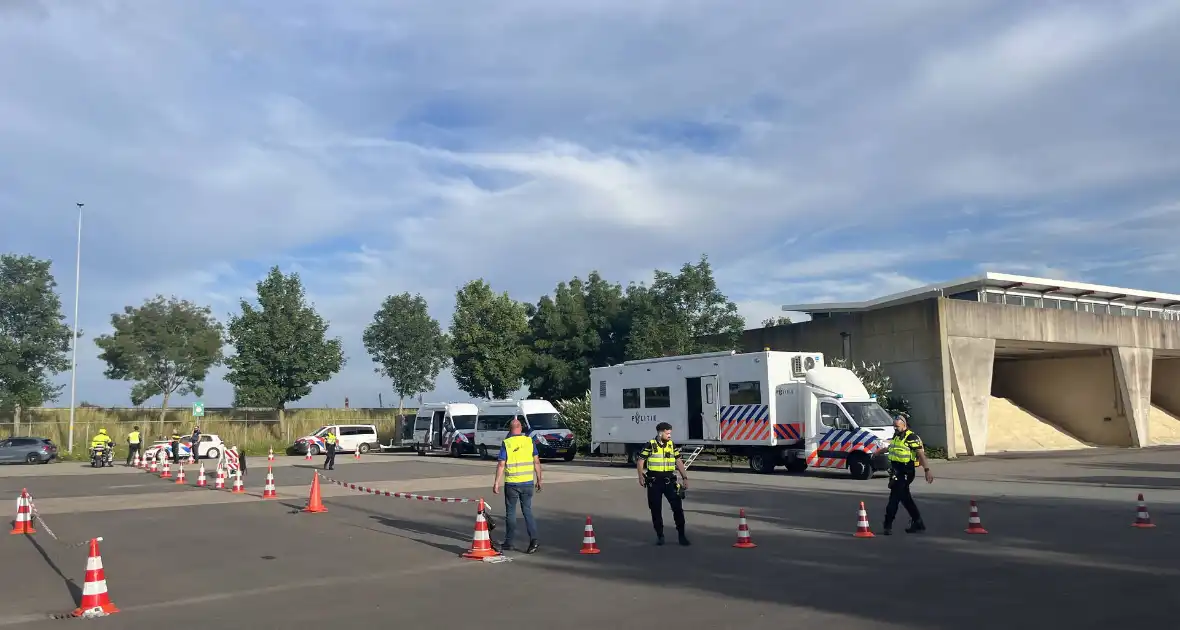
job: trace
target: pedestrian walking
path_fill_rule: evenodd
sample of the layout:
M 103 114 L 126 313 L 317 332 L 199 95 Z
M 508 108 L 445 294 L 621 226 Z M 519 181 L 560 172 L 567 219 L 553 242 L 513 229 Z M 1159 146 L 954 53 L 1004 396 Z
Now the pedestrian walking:
M 128 452 L 126 462 L 126 466 L 131 466 L 135 455 L 140 454 L 141 450 L 142 437 L 138 426 L 134 426 L 132 431 L 127 436 Z
M 927 530 L 920 513 L 911 493 L 911 485 L 916 476 L 915 461 L 923 467 L 926 483 L 933 483 L 934 477 L 930 469 L 922 440 L 916 433 L 909 429 L 906 414 L 899 414 L 894 421 L 895 433 L 888 446 L 888 458 L 890 462 L 889 485 L 890 493 L 886 510 L 883 531 L 883 535 L 891 535 L 893 523 L 897 514 L 899 505 L 904 506 L 911 519 L 911 524 L 905 531 L 909 533 L 918 533 Z
M 516 527 L 516 514 L 518 504 L 523 515 L 530 541 L 525 553 L 534 554 L 539 546 L 537 528 L 532 509 L 533 493 L 542 491 L 542 471 L 538 450 L 532 439 L 522 434 L 522 422 L 514 417 L 510 423 L 510 435 L 503 441 L 498 458 L 498 463 L 493 486 L 493 494 L 499 494 L 502 479 L 504 484 L 506 531 L 501 550 L 512 550 Z
M 639 454 L 637 465 L 639 484 L 647 489 L 647 499 L 653 527 L 657 536 L 657 545 L 665 545 L 664 525 L 662 513 L 663 500 L 666 499 L 671 507 L 680 545 L 687 546 L 691 544 L 685 534 L 686 526 L 682 500 L 684 491 L 687 487 L 687 475 L 680 449 L 672 443 L 672 426 L 666 422 L 661 422 L 656 426 L 657 436 L 649 442 Z M 676 482 L 676 472 L 680 473 L 681 483 Z
M 326 470 L 334 470 L 334 466 L 338 443 L 337 435 L 330 429 L 325 438 L 325 459 L 323 467 Z

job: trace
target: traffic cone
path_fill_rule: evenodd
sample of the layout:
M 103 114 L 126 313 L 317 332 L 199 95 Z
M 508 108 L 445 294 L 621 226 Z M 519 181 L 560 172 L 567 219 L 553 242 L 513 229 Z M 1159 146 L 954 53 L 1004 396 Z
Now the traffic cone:
M 863 501 L 861 501 L 858 513 L 858 517 L 857 530 L 854 534 L 855 537 L 862 538 L 870 538 L 875 536 L 870 529 L 867 513 Z
M 311 451 L 310 444 L 307 451 L 306 451 L 304 460 L 307 461 L 312 461 L 313 457 Z
M 225 490 L 225 472 L 220 466 L 216 470 L 215 479 L 215 483 L 214 490 Z
M 354 452 L 354 460 L 359 461 L 361 460 L 361 454 L 359 449 L 355 451 Z
M 268 451 L 268 457 L 267 459 L 268 463 L 273 463 L 275 460 L 274 451 L 273 453 L 273 448 L 269 448 Z
M 322 502 L 320 485 L 318 471 L 314 475 L 307 506 L 301 511 L 309 513 L 317 513 L 328 512 Z
M 1141 492 L 1138 496 L 1138 507 L 1136 521 L 1131 525 L 1138 528 L 1153 528 L 1156 526 L 1152 523 L 1145 501 L 1144 496 Z
M 37 532 L 34 528 L 32 517 L 31 498 L 26 489 L 22 489 L 17 501 L 17 513 L 13 523 L 13 528 L 10 534 L 33 534 Z
M 968 526 L 965 531 L 969 534 L 988 534 L 987 530 L 982 526 L 977 505 L 975 500 L 970 500 L 970 512 Z
M 79 607 L 73 612 L 73 617 L 94 616 L 103 616 L 119 612 L 119 610 L 111 601 L 108 593 L 104 569 L 99 549 L 99 542 L 102 538 L 91 539 L 84 583 Z
M 157 459 L 152 459 L 150 465 L 147 469 L 147 472 L 152 473 L 157 473 L 159 470 L 159 464 Z
M 185 469 L 183 465 L 181 465 L 178 470 L 178 474 L 176 478 L 175 484 L 186 484 L 186 478 Z
M 269 499 L 277 498 L 277 491 L 273 474 L 272 468 L 268 464 L 268 471 L 264 487 L 262 498 Z
M 472 544 L 469 550 L 462 555 L 463 558 L 481 560 L 485 558 L 494 557 L 502 555 L 492 548 L 491 541 L 488 529 L 487 521 L 484 515 L 484 501 L 480 497 L 475 524 Z
M 584 536 L 581 549 L 579 554 L 599 554 L 601 550 L 597 547 L 594 529 L 590 516 L 587 516 L 584 531 Z
M 235 472 L 235 477 L 232 488 L 231 493 L 245 493 L 244 485 L 241 476 L 241 470 L 239 467 Z
M 199 466 L 196 487 L 207 487 L 206 472 L 202 462 Z
M 164 459 L 163 466 L 160 478 L 165 479 L 172 478 L 170 462 L 168 459 Z
M 134 455 L 131 466 L 134 468 L 139 468 L 140 466 L 140 457 L 138 453 L 138 452 Z
M 750 535 L 745 513 L 744 508 L 741 508 L 739 512 L 739 522 L 737 530 L 737 540 L 732 547 L 739 548 L 754 548 L 758 546 L 752 542 Z
M 188 465 L 192 465 L 196 464 L 194 455 L 190 452 L 189 456 L 187 461 Z

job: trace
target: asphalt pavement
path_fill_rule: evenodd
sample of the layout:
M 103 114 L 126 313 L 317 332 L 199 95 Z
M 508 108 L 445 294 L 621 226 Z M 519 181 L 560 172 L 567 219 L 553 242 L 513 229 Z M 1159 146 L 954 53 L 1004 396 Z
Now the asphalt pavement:
M 489 564 L 458 558 L 471 544 L 475 503 L 439 503 L 372 495 L 324 482 L 325 514 L 302 513 L 315 463 L 284 457 L 274 469 L 280 498 L 261 499 L 266 458 L 251 458 L 245 496 L 171 483 L 146 473 L 118 468 L 96 472 L 76 464 L 0 467 L 0 495 L 14 497 L 27 486 L 43 520 L 36 535 L 0 538 L 0 626 L 50 628 L 77 605 L 86 563 L 86 548 L 72 545 L 99 535 L 111 598 L 122 612 L 85 623 L 136 630 L 190 623 L 229 629 L 330 624 L 339 626 L 465 624 L 491 629 L 520 627 L 522 614 L 536 624 L 569 628 L 642 628 L 669 623 L 690 628 L 838 627 L 843 629 L 1043 627 L 1108 628 L 1115 624 L 1172 624 L 1171 597 L 1180 589 L 1180 449 L 1124 451 L 1094 450 L 1065 456 L 988 458 L 936 464 L 936 484 L 919 483 L 915 491 L 930 530 L 926 534 L 879 536 L 887 489 L 883 477 L 862 483 L 836 473 L 756 475 L 722 466 L 693 468 L 686 509 L 693 547 L 655 546 L 643 493 L 631 469 L 597 463 L 547 463 L 545 490 L 535 499 L 542 547 L 536 555 L 510 554 L 511 562 Z M 489 493 L 493 462 L 371 454 L 358 463 L 344 456 L 327 478 L 383 491 L 490 500 L 493 514 L 503 515 L 502 501 Z M 735 549 L 737 513 L 745 507 L 756 549 Z M 601 555 L 578 554 L 586 515 L 592 515 Z M 877 538 L 854 539 L 857 507 L 864 500 Z M 1139 491 L 1146 496 L 1156 529 L 1132 528 Z M 987 535 L 966 535 L 968 501 L 975 497 Z

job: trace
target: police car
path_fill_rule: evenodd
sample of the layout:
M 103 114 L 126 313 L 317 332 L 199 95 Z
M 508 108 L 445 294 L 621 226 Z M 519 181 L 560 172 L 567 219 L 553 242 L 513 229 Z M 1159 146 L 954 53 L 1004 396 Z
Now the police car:
M 219 459 L 226 448 L 220 437 L 215 434 L 202 434 L 198 446 L 196 459 Z M 143 453 L 143 457 L 147 462 L 157 458 L 162 462 L 164 457 L 171 459 L 171 440 L 160 440 L 152 443 Z M 186 461 L 192 452 L 191 445 L 191 436 L 184 436 L 179 441 L 179 458 Z

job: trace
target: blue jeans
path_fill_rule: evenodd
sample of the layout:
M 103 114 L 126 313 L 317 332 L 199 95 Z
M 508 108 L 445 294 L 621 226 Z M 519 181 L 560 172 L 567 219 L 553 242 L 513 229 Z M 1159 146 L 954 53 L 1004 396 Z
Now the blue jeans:
M 516 518 L 517 505 L 519 504 L 525 520 L 527 532 L 531 540 L 537 540 L 537 531 L 532 509 L 532 501 L 535 491 L 534 484 L 530 483 L 523 484 L 505 484 L 504 494 L 505 504 L 506 531 L 504 545 L 512 545 L 516 528 Z

